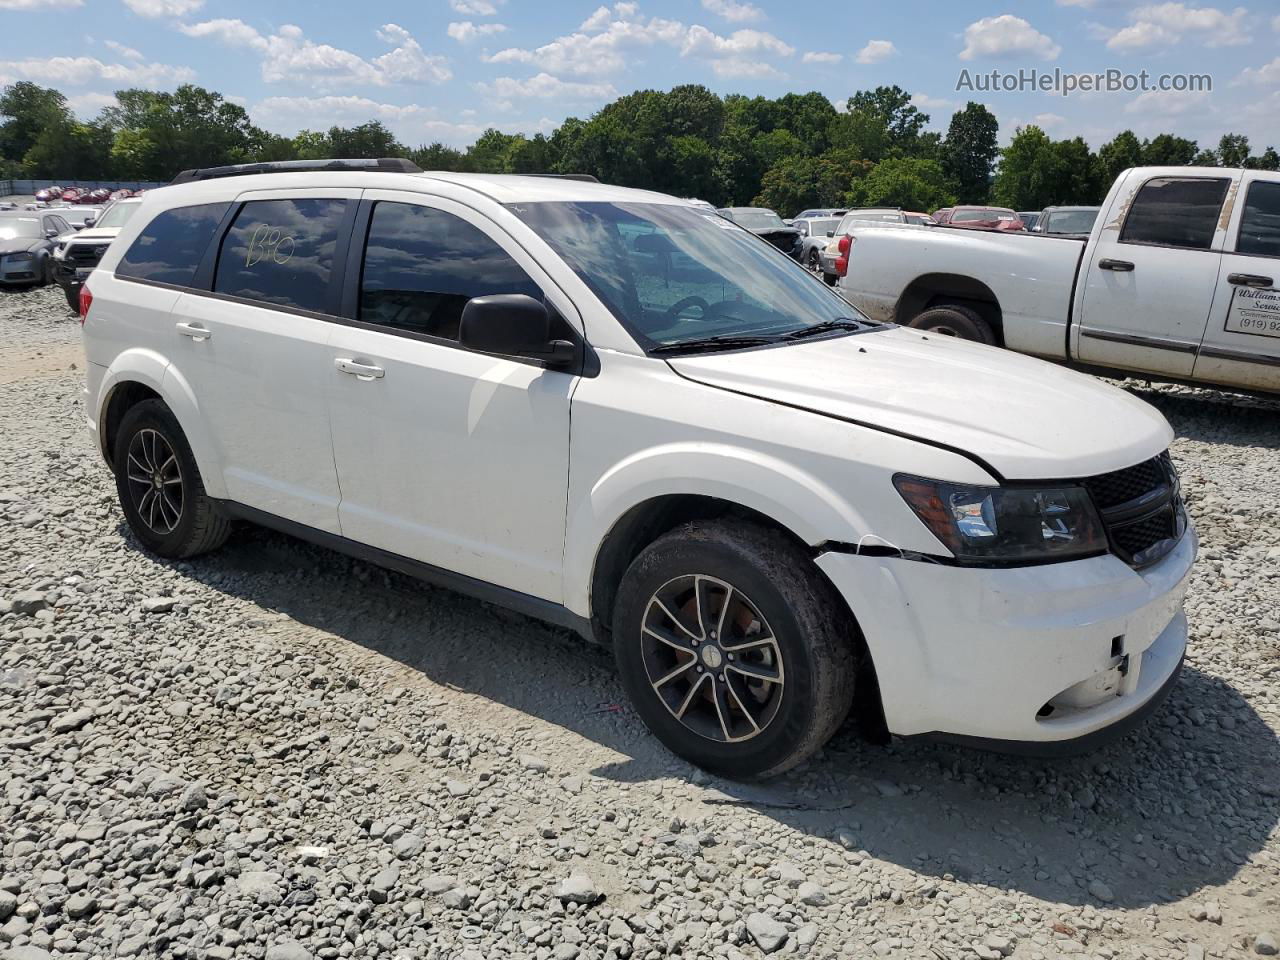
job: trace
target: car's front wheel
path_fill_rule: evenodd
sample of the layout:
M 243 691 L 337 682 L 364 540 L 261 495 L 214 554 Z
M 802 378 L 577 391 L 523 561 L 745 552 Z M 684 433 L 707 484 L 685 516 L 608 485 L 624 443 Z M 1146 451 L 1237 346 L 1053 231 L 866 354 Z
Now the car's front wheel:
M 832 588 L 813 567 L 808 557 L 784 534 L 749 522 L 721 520 L 686 524 L 656 540 L 637 557 L 622 579 L 613 624 L 615 654 L 623 683 L 646 726 L 673 752 L 716 774 L 738 779 L 771 776 L 798 764 L 822 747 L 844 720 L 853 701 L 855 676 L 854 628 Z
M 115 440 L 113 459 L 118 496 L 127 521 L 135 536 L 151 551 L 166 558 L 186 558 L 218 548 L 227 538 L 231 523 L 219 505 L 207 495 L 191 449 L 175 416 L 163 402 L 155 398 L 135 404 L 123 416 Z

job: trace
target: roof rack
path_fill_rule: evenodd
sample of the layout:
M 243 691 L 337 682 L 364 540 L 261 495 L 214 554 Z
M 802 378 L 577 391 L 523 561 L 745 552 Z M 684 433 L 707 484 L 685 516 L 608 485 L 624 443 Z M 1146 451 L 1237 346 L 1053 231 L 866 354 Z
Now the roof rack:
M 533 177 L 562 179 L 594 183 L 599 183 L 598 178 L 591 174 L 579 173 L 558 174 L 556 173 L 531 173 L 523 175 Z
M 375 172 L 422 173 L 422 169 L 409 160 L 401 158 L 381 158 L 377 159 L 332 159 L 276 161 L 184 170 L 175 176 L 170 184 L 179 184 L 226 177 L 269 173 L 345 171 L 352 172 Z

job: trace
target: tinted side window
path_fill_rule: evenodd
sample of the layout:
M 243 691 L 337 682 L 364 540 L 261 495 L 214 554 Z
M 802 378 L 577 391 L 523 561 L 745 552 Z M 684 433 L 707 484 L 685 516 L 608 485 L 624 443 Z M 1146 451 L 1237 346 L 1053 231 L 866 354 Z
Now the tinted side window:
M 263 302 L 319 312 L 327 311 L 334 253 L 347 202 L 341 199 L 302 198 L 249 201 L 238 213 L 223 242 L 217 265 L 214 288 L 216 292 Z
M 438 209 L 395 202 L 379 202 L 374 207 L 367 239 L 361 289 L 359 320 L 456 341 L 462 310 L 470 298 L 494 294 L 526 294 L 540 300 L 543 293 L 517 263 L 490 237 L 460 218 Z
M 161 212 L 144 228 L 116 267 L 116 276 L 148 280 L 189 287 L 229 203 L 218 203 L 176 208 Z
M 1148 244 L 1206 250 L 1211 247 L 1218 219 L 1229 183 L 1227 179 L 1193 179 L 1159 178 L 1145 183 L 1134 200 L 1121 233 L 1120 242 Z
M 1274 182 L 1254 181 L 1249 188 L 1236 247 L 1238 253 L 1280 257 L 1280 183 Z

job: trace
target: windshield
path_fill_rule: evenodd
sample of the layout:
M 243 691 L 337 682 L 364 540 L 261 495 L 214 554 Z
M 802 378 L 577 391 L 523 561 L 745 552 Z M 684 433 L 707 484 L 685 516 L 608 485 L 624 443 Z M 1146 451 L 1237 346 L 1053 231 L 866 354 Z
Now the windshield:
M 980 210 L 964 210 L 955 212 L 952 218 L 953 222 L 964 222 L 992 220 L 1000 219 L 997 213 L 993 211 L 978 209 Z
M 118 228 L 123 226 L 130 218 L 140 205 L 136 203 L 126 204 L 117 203 L 110 207 L 94 224 L 94 228 Z
M 810 236 L 824 236 L 829 232 L 834 232 L 841 221 L 836 218 L 828 218 L 830 219 L 810 220 Z
M 6 218 L 0 220 L 0 240 L 5 240 L 19 238 L 34 238 L 43 237 L 44 233 L 38 220 L 33 218 Z
M 764 209 L 741 209 L 730 211 L 733 221 L 749 229 L 761 229 L 786 228 L 785 224 L 778 214 L 770 210 Z
M 645 349 L 720 336 L 777 336 L 845 317 L 866 321 L 853 307 L 789 257 L 721 217 L 675 204 L 583 202 L 535 202 L 509 205 L 510 209 L 537 233 L 567 262 Z
M 1062 233 L 1085 234 L 1090 232 L 1098 214 L 1097 208 L 1090 210 L 1068 211 L 1050 213 L 1043 232 L 1052 233 Z

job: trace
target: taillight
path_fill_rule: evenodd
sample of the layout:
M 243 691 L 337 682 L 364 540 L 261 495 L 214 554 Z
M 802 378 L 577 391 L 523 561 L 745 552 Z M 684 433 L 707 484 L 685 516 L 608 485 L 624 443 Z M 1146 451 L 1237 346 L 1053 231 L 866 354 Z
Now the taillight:
M 86 319 L 93 300 L 92 292 L 85 286 L 79 291 L 79 315 L 82 325 Z
M 839 238 L 838 245 L 839 256 L 836 258 L 835 263 L 836 272 L 838 276 L 846 276 L 849 262 L 849 257 L 853 243 L 855 242 L 853 237 L 849 235 L 844 235 Z

